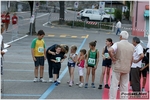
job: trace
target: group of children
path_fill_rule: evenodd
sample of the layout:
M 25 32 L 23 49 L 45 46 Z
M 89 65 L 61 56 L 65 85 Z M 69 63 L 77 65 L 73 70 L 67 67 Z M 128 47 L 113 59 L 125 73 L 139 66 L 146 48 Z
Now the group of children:
M 78 66 L 79 79 L 79 83 L 75 83 L 80 87 L 83 87 L 88 88 L 88 83 L 90 74 L 92 74 L 92 80 L 91 87 L 94 88 L 95 88 L 95 83 L 94 85 L 95 77 L 95 72 L 98 66 L 100 55 L 98 49 L 96 49 L 96 45 L 97 41 L 93 41 L 89 43 L 89 50 L 83 49 L 80 50 L 80 54 L 77 54 L 77 46 L 71 46 L 69 56 L 67 57 L 68 59 L 68 64 L 67 62 L 70 79 L 67 83 L 68 83 L 70 87 L 73 86 L 74 82 L 74 76 L 75 66 Z M 46 60 L 45 53 L 46 52 L 44 40 L 41 38 L 43 38 L 45 34 L 41 29 L 38 33 L 38 38 L 34 39 L 32 42 L 32 47 L 31 45 L 32 51 L 32 56 L 35 63 L 35 77 L 34 82 L 36 82 L 38 77 L 38 66 L 40 66 L 43 68 L 40 68 L 40 81 L 45 82 L 43 78 L 44 64 L 44 60 L 45 58 Z M 108 52 L 108 50 L 113 44 L 112 40 L 111 38 L 107 38 L 106 41 L 106 46 L 103 48 L 102 53 L 102 59 L 103 57 L 102 64 L 102 72 L 100 78 L 100 84 L 98 88 L 98 89 L 102 89 L 102 85 L 104 80 L 105 72 L 106 74 L 106 81 L 105 88 L 109 89 L 108 81 L 110 76 L 110 71 L 112 62 Z M 53 71 L 53 76 L 55 85 L 57 86 L 57 85 L 61 83 L 57 81 L 61 67 L 61 64 L 65 59 L 64 55 L 60 53 L 62 49 L 63 48 L 59 45 L 58 44 L 55 48 L 55 50 L 56 52 L 52 55 L 50 59 L 46 59 L 48 60 L 52 61 Z M 146 71 L 143 69 L 147 68 L 147 61 L 144 67 L 142 67 L 141 71 Z M 84 80 L 84 70 L 86 67 L 86 76 Z M 145 85 L 145 74 L 144 77 L 144 82 L 143 82 Z M 106 71 L 107 69 L 107 73 Z M 143 87 L 144 89 L 144 86 Z

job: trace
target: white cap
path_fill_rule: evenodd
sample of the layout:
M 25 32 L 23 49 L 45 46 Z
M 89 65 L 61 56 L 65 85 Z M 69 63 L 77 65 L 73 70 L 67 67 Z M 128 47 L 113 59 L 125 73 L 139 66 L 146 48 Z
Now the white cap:
M 127 31 L 121 31 L 120 36 L 122 36 L 123 39 L 128 39 L 129 35 Z

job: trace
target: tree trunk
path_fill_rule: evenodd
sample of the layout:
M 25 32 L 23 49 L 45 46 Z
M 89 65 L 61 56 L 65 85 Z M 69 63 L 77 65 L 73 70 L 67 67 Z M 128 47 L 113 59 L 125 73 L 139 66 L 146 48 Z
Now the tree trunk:
M 60 9 L 60 10 L 59 14 L 60 12 L 59 17 L 59 24 L 64 24 L 64 18 L 65 20 L 64 11 L 64 1 L 59 1 Z
M 31 15 L 31 17 L 33 13 L 33 9 L 34 1 L 28 1 L 28 2 L 30 6 Z M 36 20 L 35 18 L 33 25 L 32 23 L 32 35 L 35 34 L 36 34 L 35 27 L 35 20 Z M 27 34 L 30 34 L 31 32 L 31 22 L 29 28 L 29 33 Z

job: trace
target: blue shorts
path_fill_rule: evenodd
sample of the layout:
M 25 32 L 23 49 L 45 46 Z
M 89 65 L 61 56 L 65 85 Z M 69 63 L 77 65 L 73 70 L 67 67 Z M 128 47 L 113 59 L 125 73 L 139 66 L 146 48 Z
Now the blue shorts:
M 69 63 L 68 61 L 68 67 L 75 67 L 75 63 Z

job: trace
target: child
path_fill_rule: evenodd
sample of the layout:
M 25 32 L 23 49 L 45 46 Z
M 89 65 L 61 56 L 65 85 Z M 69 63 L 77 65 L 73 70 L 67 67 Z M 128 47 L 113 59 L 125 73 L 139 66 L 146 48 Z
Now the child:
M 74 69 L 76 64 L 77 58 L 77 54 L 76 53 L 77 47 L 76 46 L 72 46 L 71 49 L 71 51 L 69 55 L 68 62 L 68 66 L 70 78 L 69 85 L 71 87 L 73 83 L 74 75 Z
M 144 58 L 142 60 L 142 68 L 140 70 L 143 77 L 142 90 L 142 92 L 145 92 L 145 87 L 147 75 L 147 69 L 149 65 L 149 61 L 147 57 L 145 55 Z M 146 52 L 146 50 L 144 48 L 143 51 L 144 55 Z
M 108 49 L 112 46 L 113 42 L 112 44 L 112 39 L 111 38 L 107 38 L 106 41 L 106 45 L 103 49 L 102 56 L 103 58 L 102 67 L 103 65 L 102 69 L 102 73 L 100 79 L 100 84 L 98 89 L 102 89 L 102 85 L 104 78 L 106 68 L 107 70 L 106 83 L 105 88 L 109 89 L 110 88 L 108 84 L 109 77 L 111 65 L 111 61 L 112 62 L 108 53 Z
M 79 87 L 83 87 L 84 80 L 83 73 L 84 75 L 84 70 L 85 60 L 87 55 L 86 54 L 86 50 L 85 49 L 81 49 L 80 52 L 80 56 L 79 56 L 77 64 L 79 69 L 79 79 L 80 83 L 78 84 L 77 82 L 77 85 L 79 85 Z
M 85 88 L 88 88 L 88 84 L 89 76 L 92 69 L 92 85 L 91 83 L 92 88 L 95 88 L 94 82 L 95 80 L 95 71 L 97 68 L 99 60 L 99 51 L 95 48 L 96 46 L 97 41 L 92 41 L 94 42 L 90 42 L 89 45 L 90 50 L 88 51 L 87 58 L 87 62 L 86 69 L 87 67 L 86 77 L 86 81 Z
M 43 79 L 44 67 L 44 60 L 46 60 L 46 58 L 45 53 L 46 55 L 45 43 L 43 39 L 43 38 L 45 34 L 43 30 L 39 30 L 37 36 L 37 38 L 36 38 L 32 41 L 31 50 L 32 55 L 34 63 L 35 63 L 35 67 L 34 71 L 35 77 L 33 81 L 33 82 L 37 82 L 38 80 L 38 68 L 40 65 L 40 80 L 39 81 L 43 82 L 47 82 Z
M 61 64 L 64 60 L 64 56 L 61 52 L 60 54 L 61 50 L 61 46 L 59 45 L 57 45 L 55 51 L 56 49 L 56 52 L 54 56 L 53 54 L 51 58 L 52 64 L 53 69 L 54 68 L 53 74 L 54 78 L 54 82 L 57 87 L 59 85 L 57 84 L 61 84 L 57 81 L 57 78 L 59 74 L 59 72 L 61 68 Z

